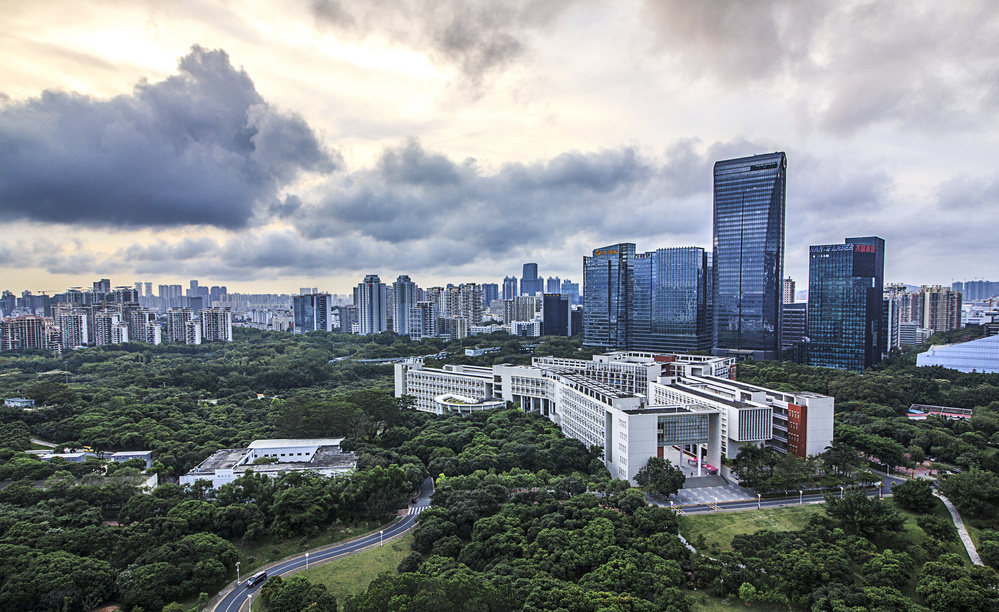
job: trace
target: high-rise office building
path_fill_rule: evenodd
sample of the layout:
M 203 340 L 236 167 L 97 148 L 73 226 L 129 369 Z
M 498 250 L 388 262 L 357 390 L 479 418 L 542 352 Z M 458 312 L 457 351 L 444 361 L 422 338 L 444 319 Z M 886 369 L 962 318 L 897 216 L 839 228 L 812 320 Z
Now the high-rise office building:
M 144 285 L 144 290 L 145 288 L 144 295 L 146 297 L 153 297 L 153 294 L 152 289 L 153 283 L 151 282 L 145 282 Z
M 487 308 L 495 301 L 499 300 L 499 285 L 496 283 L 485 283 L 481 285 L 483 301 L 483 307 Z
M 376 334 L 387 330 L 387 292 L 386 285 L 380 281 L 379 275 L 366 275 L 364 279 L 354 290 L 354 302 L 358 310 L 359 335 L 365 335 Z
M 795 302 L 795 281 L 789 277 L 783 280 L 782 303 L 785 304 L 790 304 Z
M 560 293 L 569 296 L 570 301 L 573 305 L 577 305 L 581 303 L 579 289 L 579 284 L 571 282 L 569 279 L 563 279 L 561 284 Z
M 525 263 L 523 266 L 523 274 L 521 279 L 520 294 L 523 295 L 534 296 L 544 291 L 544 279 L 538 276 L 538 263 Z
M 327 293 L 318 293 L 297 296 L 293 296 L 293 310 L 294 332 L 298 334 L 314 331 L 333 331 L 332 296 Z
M 806 336 L 807 332 L 807 302 L 798 302 L 796 303 L 786 303 L 782 305 L 782 349 L 786 350 L 794 347 L 795 343 L 802 342 Z
M 710 350 L 712 346 L 711 272 L 710 255 L 703 248 L 693 247 L 660 249 L 635 255 L 634 264 L 632 309 L 627 341 L 617 347 L 649 351 L 672 352 L 689 352 L 695 350 Z
M 393 302 L 392 306 L 393 318 L 393 331 L 399 335 L 409 335 L 409 310 L 414 307 L 417 301 L 417 287 L 408 275 L 399 275 L 393 285 Z
M 583 292 L 584 296 L 583 329 L 584 345 L 614 348 L 627 346 L 630 318 L 633 306 L 633 283 L 635 248 L 634 243 L 621 243 L 595 249 L 591 256 L 584 256 L 583 268 L 584 280 Z
M 809 279 L 809 298 L 807 310 L 807 360 L 810 365 L 845 369 L 860 372 L 878 363 L 887 351 L 887 334 L 883 328 L 883 300 L 884 240 L 877 237 L 847 238 L 845 244 L 810 246 Z
M 545 293 L 560 293 L 561 289 L 561 279 L 558 277 L 548 277 L 545 283 Z
M 780 327 L 782 292 L 785 214 L 786 155 L 780 152 L 717 162 L 714 167 L 713 263 L 714 275 L 714 353 L 723 356 L 746 356 L 758 359 L 779 359 L 781 338 Z
M 568 297 L 559 293 L 545 293 L 543 297 L 542 314 L 542 335 L 548 335 L 569 336 L 571 329 L 571 303 Z
M 517 278 L 513 276 L 506 276 L 503 281 L 501 299 L 505 300 L 509 300 L 519 295 Z

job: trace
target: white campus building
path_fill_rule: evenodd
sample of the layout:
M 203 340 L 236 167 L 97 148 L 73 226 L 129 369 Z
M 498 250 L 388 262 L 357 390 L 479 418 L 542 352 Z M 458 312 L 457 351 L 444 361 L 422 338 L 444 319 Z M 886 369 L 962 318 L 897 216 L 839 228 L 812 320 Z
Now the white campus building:
M 586 444 L 603 448 L 605 464 L 615 477 L 632 480 L 651 456 L 663 456 L 667 448 L 689 451 L 700 475 L 702 466 L 720 466 L 722 456 L 735 457 L 741 444 L 768 445 L 781 452 L 802 457 L 820 453 L 832 442 L 834 398 L 811 393 L 779 392 L 735 381 L 735 358 L 619 351 L 595 356 L 591 361 L 537 356 L 529 367 L 503 364 L 486 367 L 450 365 L 442 369 L 425 367 L 419 358 L 395 365 L 395 394 L 413 396 L 416 409 L 437 414 L 455 410 L 468 412 L 517 403 L 525 410 L 539 412 L 560 426 L 565 434 Z M 439 401 L 441 395 L 458 394 L 470 403 L 454 405 Z
M 327 476 L 352 471 L 356 468 L 357 459 L 354 453 L 340 451 L 341 438 L 321 438 L 317 439 L 278 439 L 253 441 L 248 448 L 219 450 L 179 479 L 180 485 L 193 484 L 198 480 L 206 480 L 212 483 L 213 488 L 218 488 L 235 480 L 250 471 L 270 476 L 293 471 L 313 471 Z

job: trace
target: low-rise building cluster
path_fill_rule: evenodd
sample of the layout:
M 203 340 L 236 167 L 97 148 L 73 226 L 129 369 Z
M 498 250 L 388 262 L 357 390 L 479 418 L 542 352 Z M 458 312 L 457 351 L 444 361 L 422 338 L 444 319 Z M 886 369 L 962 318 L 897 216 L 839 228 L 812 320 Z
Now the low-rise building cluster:
M 604 462 L 614 477 L 631 480 L 652 456 L 662 457 L 666 448 L 674 447 L 701 459 L 697 464 L 720 466 L 722 457 L 735 457 L 743 445 L 767 446 L 798 457 L 819 454 L 833 441 L 834 398 L 808 392 L 781 392 L 735 381 L 736 358 L 621 351 L 596 356 L 591 360 L 536 357 L 530 366 L 502 364 L 490 367 L 447 365 L 442 368 L 425 367 L 419 358 L 395 365 L 395 396 L 412 396 L 415 409 L 436 414 L 492 409 L 517 403 L 523 410 L 540 413 L 559 425 L 567 436 L 603 449 Z M 457 395 L 463 402 L 447 401 Z

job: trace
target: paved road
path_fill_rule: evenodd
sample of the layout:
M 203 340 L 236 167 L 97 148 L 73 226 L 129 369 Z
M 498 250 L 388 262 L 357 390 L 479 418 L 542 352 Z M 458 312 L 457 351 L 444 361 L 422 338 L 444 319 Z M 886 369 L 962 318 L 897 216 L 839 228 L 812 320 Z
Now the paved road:
M 430 505 L 430 497 L 433 492 L 433 481 L 429 477 L 423 484 L 415 504 L 410 505 L 408 513 L 392 522 L 380 532 L 374 532 L 350 541 L 309 552 L 308 563 L 309 567 L 321 563 L 374 546 L 405 534 L 414 528 L 416 516 Z M 250 609 L 246 602 L 252 596 L 256 596 L 264 583 L 251 588 L 246 587 L 246 579 L 250 575 L 241 575 L 242 580 L 215 605 L 207 608 L 207 612 L 245 612 Z M 306 567 L 306 556 L 303 554 L 284 560 L 265 568 L 269 577 L 289 574 Z

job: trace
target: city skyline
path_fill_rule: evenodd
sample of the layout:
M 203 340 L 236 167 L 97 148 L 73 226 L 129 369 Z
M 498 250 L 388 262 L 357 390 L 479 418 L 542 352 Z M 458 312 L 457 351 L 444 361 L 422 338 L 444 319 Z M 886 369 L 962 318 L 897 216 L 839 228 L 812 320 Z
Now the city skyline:
M 538 262 L 540 276 L 582 279 L 582 258 L 594 245 L 633 242 L 664 248 L 711 247 L 711 166 L 715 161 L 780 150 L 788 154 L 786 274 L 805 284 L 809 246 L 876 232 L 894 246 L 884 276 L 891 282 L 950 285 L 951 281 L 992 277 L 989 228 L 999 223 L 993 203 L 999 184 L 991 159 L 996 148 L 999 96 L 988 59 L 999 49 L 999 18 L 987 2 L 967 2 L 942 10 L 930 3 L 786 3 L 704 6 L 677 2 L 437 3 L 433 11 L 417 0 L 397 0 L 380 13 L 361 3 L 253 3 L 239 8 L 193 0 L 180 4 L 16 3 L 6 7 L 0 47 L 10 59 L 0 67 L 0 146 L 0 170 L 0 266 L 8 287 L 59 292 L 95 277 L 172 284 L 196 278 L 243 292 L 289 292 L 306 285 L 345 295 L 364 275 L 410 276 L 424 286 L 518 276 L 523 262 Z

